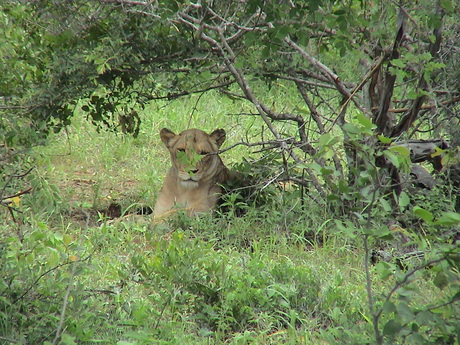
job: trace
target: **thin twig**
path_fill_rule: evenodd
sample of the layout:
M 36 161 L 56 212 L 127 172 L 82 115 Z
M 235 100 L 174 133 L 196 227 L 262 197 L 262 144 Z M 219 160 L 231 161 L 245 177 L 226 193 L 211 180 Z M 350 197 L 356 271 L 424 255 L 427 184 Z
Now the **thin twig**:
M 0 203 L 2 204 L 11 202 L 11 200 L 8 200 L 28 193 L 32 190 L 32 187 L 31 187 L 27 189 L 6 197 L 0 199 Z
M 59 264 L 49 269 L 38 276 L 35 280 L 29 287 L 26 291 L 25 291 L 18 297 L 13 301 L 13 304 L 17 303 L 19 301 L 26 296 L 39 281 L 45 276 L 49 273 L 63 266 L 70 264 L 69 262 L 64 262 L 66 263 Z
M 65 319 L 65 315 L 71 290 L 73 286 L 73 280 L 75 275 L 77 263 L 77 261 L 73 261 L 69 278 L 69 282 L 66 291 L 61 312 L 60 319 L 56 333 L 53 343 L 53 344 L 57 344 L 61 335 L 62 330 Z

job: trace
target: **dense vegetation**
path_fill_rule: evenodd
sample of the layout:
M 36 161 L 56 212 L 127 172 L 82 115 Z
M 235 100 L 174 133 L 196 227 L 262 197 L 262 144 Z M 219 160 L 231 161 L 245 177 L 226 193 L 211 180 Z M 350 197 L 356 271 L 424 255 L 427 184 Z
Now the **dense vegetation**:
M 458 163 L 460 84 L 459 80 L 460 24 L 458 3 L 453 0 L 396 2 L 307 0 L 303 1 L 145 1 L 113 0 L 49 1 L 2 1 L 1 10 L 0 153 L 0 342 L 7 344 L 334 344 L 460 344 L 459 168 Z M 228 131 L 227 147 L 220 153 L 227 165 L 240 172 L 241 180 L 223 200 L 223 207 L 214 215 L 191 219 L 179 212 L 166 222 L 152 222 L 149 216 L 139 215 L 152 206 L 166 169 L 167 156 L 157 134 L 163 126 L 177 131 L 194 126 L 210 131 L 220 126 Z

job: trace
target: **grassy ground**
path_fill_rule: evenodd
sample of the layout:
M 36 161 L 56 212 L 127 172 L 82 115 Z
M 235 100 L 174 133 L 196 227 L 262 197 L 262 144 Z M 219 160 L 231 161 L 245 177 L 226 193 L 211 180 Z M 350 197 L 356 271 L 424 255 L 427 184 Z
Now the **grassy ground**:
M 158 136 L 159 129 L 166 127 L 178 132 L 187 127 L 197 127 L 209 131 L 220 126 L 228 131 L 227 146 L 247 137 L 255 138 L 261 134 L 261 124 L 253 117 L 236 117 L 228 114 L 246 111 L 243 105 L 219 98 L 201 99 L 195 97 L 180 103 L 154 107 L 145 112 L 142 128 L 138 139 L 97 130 L 77 116 L 68 131 L 52 136 L 47 147 L 37 148 L 37 168 L 33 177 L 34 195 L 24 197 L 24 223 L 18 230 L 19 236 L 13 233 L 14 225 L 10 219 L 1 228 L 8 238 L 7 256 L 14 259 L 3 270 L 14 273 L 7 290 L 15 294 L 12 304 L 0 298 L 4 317 L 0 329 L 0 343 L 33 344 L 52 343 L 57 331 L 62 332 L 61 344 L 335 344 L 364 344 L 373 342 L 373 332 L 368 310 L 365 273 L 363 267 L 364 250 L 360 239 L 344 236 L 329 215 L 315 204 L 308 205 L 307 211 L 301 211 L 296 200 L 280 194 L 272 205 L 250 210 L 241 218 L 227 214 L 190 220 L 179 213 L 168 222 L 152 224 L 146 217 L 113 221 L 106 218 L 117 204 L 119 214 L 123 214 L 144 205 L 153 206 L 167 168 L 169 158 Z M 239 147 L 223 155 L 224 162 L 230 164 L 249 154 L 246 148 Z M 422 280 L 422 302 L 443 294 Z M 381 295 L 392 287 L 393 279 L 374 284 L 374 294 Z

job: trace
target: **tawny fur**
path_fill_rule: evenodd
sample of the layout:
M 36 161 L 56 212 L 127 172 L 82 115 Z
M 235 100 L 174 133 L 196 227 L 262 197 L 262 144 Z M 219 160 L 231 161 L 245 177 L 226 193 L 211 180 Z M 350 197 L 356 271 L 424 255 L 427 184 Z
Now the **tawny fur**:
M 220 158 L 216 153 L 224 142 L 226 135 L 224 129 L 216 129 L 210 135 L 199 129 L 192 129 L 186 130 L 177 135 L 164 127 L 160 132 L 161 139 L 170 152 L 171 160 L 171 167 L 165 178 L 163 186 L 159 194 L 153 213 L 154 217 L 159 217 L 164 215 L 174 208 L 186 209 L 188 214 L 192 216 L 197 214 L 210 212 L 216 205 L 222 191 L 220 185 L 228 179 L 229 172 Z M 189 163 L 197 160 L 198 154 L 203 157 L 193 166 Z M 177 156 L 179 151 L 179 159 Z

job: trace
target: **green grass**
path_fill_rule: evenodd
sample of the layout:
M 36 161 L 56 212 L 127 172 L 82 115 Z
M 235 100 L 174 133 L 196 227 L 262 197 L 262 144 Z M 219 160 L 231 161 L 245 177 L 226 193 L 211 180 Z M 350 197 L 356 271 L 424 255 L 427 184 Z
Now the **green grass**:
M 192 97 L 181 102 L 152 107 L 145 112 L 141 131 L 137 139 L 96 129 L 77 116 L 68 131 L 53 135 L 47 145 L 36 150 L 37 169 L 30 178 L 35 188 L 33 194 L 24 196 L 19 228 L 6 213 L 2 214 L 8 221 L 0 226 L 5 238 L 0 249 L 4 277 L 1 287 L 6 294 L 0 298 L 0 342 L 19 344 L 40 344 L 53 341 L 61 318 L 63 322 L 61 344 L 337 344 L 362 344 L 374 342 L 367 301 L 366 278 L 363 264 L 364 251 L 360 237 L 349 236 L 340 229 L 325 209 L 312 202 L 302 211 L 295 195 L 274 195 L 275 201 L 238 217 L 227 214 L 190 219 L 179 213 L 165 223 L 151 223 L 148 216 L 112 222 L 103 216 L 110 204 L 119 203 L 123 211 L 140 204 L 153 206 L 167 168 L 168 155 L 159 138 L 158 131 L 164 126 L 178 132 L 188 127 L 197 127 L 209 131 L 220 126 L 228 131 L 227 146 L 250 136 L 253 141 L 260 133 L 261 124 L 256 118 L 227 115 L 245 111 L 245 105 L 214 96 L 206 98 Z M 409 302 L 423 304 L 449 296 L 450 290 L 439 290 L 421 275 L 417 286 L 421 292 Z M 379 281 L 379 272 L 372 266 L 373 292 L 379 298 L 391 289 L 395 278 Z M 223 154 L 226 164 L 236 163 L 249 152 L 244 146 Z

